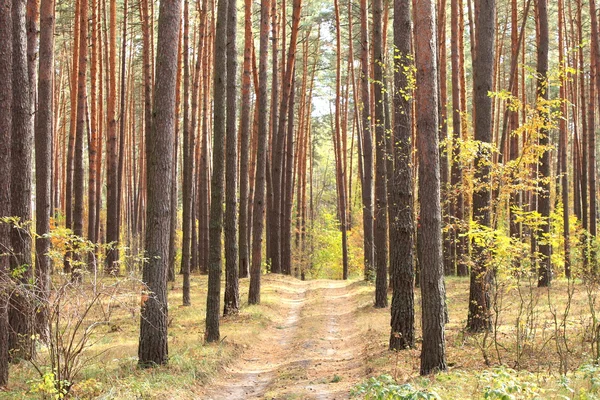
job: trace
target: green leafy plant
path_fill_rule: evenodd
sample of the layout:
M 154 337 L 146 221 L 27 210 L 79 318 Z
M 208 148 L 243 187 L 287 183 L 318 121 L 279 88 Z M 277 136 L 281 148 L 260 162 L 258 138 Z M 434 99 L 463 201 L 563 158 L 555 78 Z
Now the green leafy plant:
M 382 375 L 378 377 L 373 377 L 362 383 L 357 385 L 352 390 L 350 395 L 354 398 L 361 398 L 367 400 L 415 400 L 422 399 L 427 400 L 442 399 L 439 395 L 432 391 L 421 390 L 409 384 L 398 385 L 390 375 Z
M 490 371 L 483 372 L 480 376 L 480 380 L 486 384 L 482 391 L 483 399 L 503 400 L 522 399 L 528 399 L 541 398 L 541 391 L 539 387 L 530 380 L 525 379 L 521 379 L 515 371 L 507 368 L 500 367 Z

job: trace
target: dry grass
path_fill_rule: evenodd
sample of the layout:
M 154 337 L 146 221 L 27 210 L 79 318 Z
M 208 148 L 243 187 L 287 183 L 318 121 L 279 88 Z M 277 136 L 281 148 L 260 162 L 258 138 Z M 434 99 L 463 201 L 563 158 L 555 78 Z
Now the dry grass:
M 194 386 L 205 384 L 226 365 L 234 360 L 246 346 L 250 346 L 266 325 L 277 324 L 283 313 L 277 299 L 279 290 L 285 290 L 286 284 L 294 278 L 263 276 L 262 304 L 258 306 L 247 306 L 248 279 L 239 280 L 243 307 L 239 315 L 222 319 L 220 344 L 206 345 L 203 340 L 205 319 L 207 276 L 194 275 L 191 279 L 192 307 L 181 307 L 182 291 L 180 279 L 174 284 L 169 283 L 169 347 L 170 361 L 167 366 L 150 369 L 138 369 L 137 364 L 137 347 L 139 327 L 139 311 L 137 307 L 118 306 L 113 312 L 110 326 L 101 328 L 95 337 L 97 341 L 85 354 L 101 354 L 84 367 L 72 392 L 76 397 L 85 398 L 97 397 L 108 399 L 139 399 L 196 398 L 192 390 Z M 30 392 L 37 375 L 29 363 L 23 362 L 11 367 L 9 386 L 4 392 L 0 392 L 0 398 L 40 398 L 41 394 Z M 138 288 L 132 286 L 131 290 L 136 302 L 140 299 L 135 295 Z M 44 357 L 42 348 L 39 356 Z
M 342 371 L 326 370 L 327 376 L 318 377 L 298 364 L 295 369 L 279 372 L 281 385 L 275 385 L 275 390 L 285 392 L 284 398 L 299 398 L 297 394 L 283 388 L 292 382 L 322 385 L 343 378 L 341 387 L 347 388 L 372 376 L 391 374 L 400 383 L 410 383 L 416 387 L 435 391 L 444 399 L 481 398 L 484 389 L 504 379 L 522 386 L 533 385 L 546 398 L 553 398 L 566 391 L 570 398 L 579 398 L 576 394 L 595 390 L 586 374 L 576 370 L 591 360 L 591 316 L 585 287 L 579 283 L 575 286 L 565 327 L 568 351 L 562 355 L 557 352 L 555 325 L 549 302 L 561 313 L 568 304 L 567 281 L 556 281 L 551 289 L 504 287 L 498 319 L 497 347 L 491 335 L 465 333 L 469 284 L 465 278 L 448 278 L 446 282 L 449 316 L 450 320 L 446 327 L 446 344 L 449 372 L 426 378 L 419 377 L 420 293 L 416 293 L 417 348 L 392 354 L 387 350 L 389 334 L 389 309 L 373 309 L 374 287 L 361 281 L 343 287 L 337 295 L 346 300 L 344 313 L 337 320 L 344 324 L 347 348 L 353 354 L 352 371 L 344 376 Z M 295 335 L 297 344 L 316 339 L 310 337 L 327 318 L 319 312 L 322 302 L 319 285 L 327 281 L 301 282 L 293 278 L 271 275 L 263 276 L 262 305 L 247 306 L 248 279 L 241 280 L 242 311 L 239 315 L 222 319 L 221 344 L 205 345 L 203 341 L 207 277 L 194 275 L 192 279 L 192 307 L 181 307 L 181 283 L 169 284 L 169 350 L 171 357 L 168 366 L 145 370 L 137 368 L 137 349 L 139 314 L 137 308 L 120 307 L 115 309 L 112 324 L 104 329 L 88 353 L 101 355 L 83 369 L 73 393 L 80 398 L 129 399 L 188 399 L 201 398 L 204 388 L 242 353 L 257 343 L 268 341 L 264 334 L 284 324 L 288 305 L 279 300 L 290 295 L 299 284 L 313 289 L 307 297 Z M 1 399 L 40 398 L 40 393 L 29 393 L 37 374 L 27 362 L 11 367 L 11 377 L 8 389 L 0 394 Z M 525 337 L 517 344 L 517 320 L 523 325 L 528 321 L 520 311 L 522 304 L 533 304 Z M 567 365 L 570 386 L 575 394 L 571 393 L 559 382 L 561 361 Z M 520 370 L 506 377 L 495 369 L 500 364 Z M 137 302 L 133 286 L 130 302 Z

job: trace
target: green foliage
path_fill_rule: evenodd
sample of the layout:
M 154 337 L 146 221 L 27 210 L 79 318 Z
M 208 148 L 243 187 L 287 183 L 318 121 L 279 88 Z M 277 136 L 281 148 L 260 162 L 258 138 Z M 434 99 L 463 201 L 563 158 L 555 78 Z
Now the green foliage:
M 490 371 L 484 371 L 479 377 L 480 381 L 486 384 L 482 392 L 484 399 L 499 400 L 528 399 L 540 398 L 541 390 L 537 385 L 530 380 L 521 379 L 514 370 L 501 367 Z
M 364 382 L 357 385 L 351 390 L 351 397 L 356 398 L 361 398 L 367 400 L 416 400 L 420 399 L 427 400 L 432 400 L 441 398 L 438 394 L 432 391 L 421 390 L 409 384 L 404 384 L 400 385 L 396 383 L 390 375 L 382 375 L 378 377 L 373 377 Z

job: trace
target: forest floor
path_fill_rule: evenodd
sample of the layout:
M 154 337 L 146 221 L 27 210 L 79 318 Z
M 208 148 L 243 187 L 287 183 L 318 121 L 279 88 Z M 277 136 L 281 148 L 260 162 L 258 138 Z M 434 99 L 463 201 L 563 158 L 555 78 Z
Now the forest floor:
M 119 294 L 112 297 L 110 324 L 100 326 L 79 360 L 82 368 L 70 393 L 74 398 L 127 399 L 348 399 L 357 386 L 384 374 L 390 376 L 387 386 L 375 382 L 371 388 L 388 387 L 390 381 L 419 393 L 435 393 L 441 399 L 496 398 L 509 391 L 516 398 L 541 398 L 600 399 L 600 367 L 588 364 L 594 353 L 593 322 L 589 304 L 592 297 L 600 316 L 600 291 L 590 291 L 582 284 L 556 280 L 551 289 L 538 289 L 533 281 L 499 288 L 495 316 L 496 334 L 469 334 L 466 330 L 469 278 L 446 278 L 449 321 L 446 325 L 446 349 L 449 372 L 425 377 L 419 376 L 421 330 L 420 290 L 415 289 L 416 348 L 398 352 L 388 351 L 390 309 L 374 309 L 374 285 L 363 281 L 315 280 L 301 281 L 292 277 L 268 274 L 262 277 L 261 305 L 247 305 L 248 278 L 240 280 L 241 309 L 239 314 L 221 319 L 221 342 L 214 344 L 203 343 L 207 277 L 192 275 L 192 307 L 182 307 L 181 280 L 169 284 L 169 364 L 158 368 L 141 369 L 137 367 L 137 344 L 139 332 L 139 281 L 123 281 Z M 11 366 L 9 386 L 0 393 L 0 399 L 26 399 L 55 398 L 30 363 L 22 362 Z M 89 293 L 81 289 L 63 305 L 70 311 L 86 303 Z M 40 345 L 38 349 L 38 366 L 42 372 L 50 371 L 47 349 Z M 105 314 L 87 316 L 83 326 L 105 318 Z M 568 371 L 566 376 L 560 374 L 561 365 Z M 105 287 L 111 287 L 115 280 L 107 280 Z M 390 398 L 431 398 L 418 396 Z

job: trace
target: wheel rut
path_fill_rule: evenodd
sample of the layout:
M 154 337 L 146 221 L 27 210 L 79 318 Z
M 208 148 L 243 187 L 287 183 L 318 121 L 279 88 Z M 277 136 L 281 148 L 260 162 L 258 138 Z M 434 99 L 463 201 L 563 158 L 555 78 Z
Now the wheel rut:
M 281 324 L 266 327 L 255 343 L 250 344 L 237 361 L 226 368 L 224 373 L 205 390 L 205 398 L 214 400 L 231 399 L 348 399 L 349 389 L 364 372 L 363 354 L 364 346 L 355 327 L 353 314 L 357 307 L 353 284 L 346 281 L 315 280 L 299 283 L 282 291 L 280 300 L 287 310 Z

